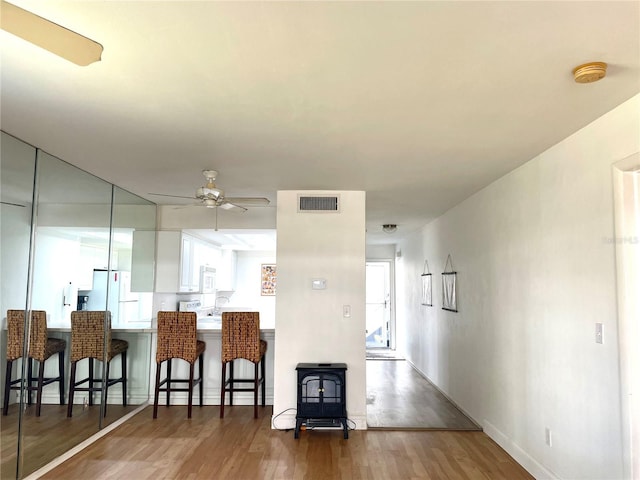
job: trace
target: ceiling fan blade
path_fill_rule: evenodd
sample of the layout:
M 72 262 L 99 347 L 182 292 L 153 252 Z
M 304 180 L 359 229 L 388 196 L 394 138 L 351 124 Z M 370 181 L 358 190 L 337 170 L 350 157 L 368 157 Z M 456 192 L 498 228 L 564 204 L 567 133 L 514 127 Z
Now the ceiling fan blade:
M 1 10 L 0 28 L 48 51 L 80 66 L 85 66 L 100 60 L 103 49 L 102 45 L 90 39 L 28 11 L 2 0 L 0 4 Z
M 26 205 L 19 204 L 10 202 L 1 201 L 0 203 L 3 204 L 12 206 L 21 207 L 26 207 Z
M 230 203 L 241 205 L 254 206 L 264 206 L 269 204 L 271 202 L 267 198 L 259 197 L 225 197 L 224 200 Z
M 177 198 L 181 198 L 193 200 L 198 198 L 194 197 L 181 196 L 165 194 L 155 193 L 149 192 L 148 195 L 162 196 L 167 197 Z
M 240 210 L 243 212 L 247 211 L 247 208 L 244 207 L 225 200 L 221 203 L 218 206 L 223 209 L 232 211 L 236 211 Z

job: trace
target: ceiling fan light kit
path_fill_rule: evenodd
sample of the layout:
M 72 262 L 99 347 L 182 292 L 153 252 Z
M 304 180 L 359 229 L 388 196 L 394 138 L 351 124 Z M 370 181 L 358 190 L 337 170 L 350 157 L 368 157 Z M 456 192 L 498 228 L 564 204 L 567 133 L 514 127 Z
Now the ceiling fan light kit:
M 221 190 L 214 187 L 204 186 L 206 187 L 199 187 L 196 191 L 196 197 L 204 200 L 211 199 L 216 200 L 221 197 L 224 197 L 224 192 Z
M 22 39 L 80 66 L 85 66 L 101 60 L 101 56 L 103 49 L 102 45 L 86 37 L 5 1 L 0 0 L 0 28 Z
M 606 76 L 607 64 L 603 62 L 590 62 L 578 66 L 573 69 L 574 80 L 578 83 L 592 83 L 600 80 Z

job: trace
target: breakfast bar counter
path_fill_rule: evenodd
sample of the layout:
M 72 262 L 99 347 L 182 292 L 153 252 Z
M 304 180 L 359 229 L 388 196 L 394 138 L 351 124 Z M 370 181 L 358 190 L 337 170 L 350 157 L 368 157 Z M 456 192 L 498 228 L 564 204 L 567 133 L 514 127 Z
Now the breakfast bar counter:
M 112 325 L 112 338 L 126 340 L 129 344 L 127 367 L 128 383 L 127 387 L 130 404 L 139 404 L 148 400 L 152 403 L 155 384 L 157 335 L 154 321 Z M 197 338 L 205 342 L 203 386 L 204 386 L 204 405 L 219 405 L 221 389 L 221 325 L 219 320 L 205 317 L 198 320 Z M 273 382 L 275 339 L 275 328 L 261 329 L 261 338 L 267 341 L 266 364 L 266 404 L 273 405 Z M 71 328 L 67 325 L 51 325 L 48 329 L 50 336 L 65 339 L 67 343 L 65 365 L 69 365 L 69 356 L 71 337 Z M 236 377 L 253 377 L 253 363 L 240 359 L 235 362 Z M 188 378 L 188 363 L 176 358 L 172 363 L 172 373 L 174 378 Z M 253 405 L 253 394 L 249 392 L 237 392 L 234 396 L 234 405 Z M 108 403 L 121 403 L 120 385 L 109 388 Z M 171 395 L 171 404 L 180 405 L 187 405 L 187 392 L 177 392 Z M 55 391 L 46 389 L 43 393 L 43 403 L 56 403 Z M 119 356 L 112 359 L 111 371 L 120 372 L 120 360 Z M 194 406 L 199 404 L 197 390 L 194 394 Z M 82 362 L 78 368 L 86 368 L 88 362 Z M 160 405 L 164 405 L 164 395 L 160 395 Z M 65 373 L 68 386 L 68 367 Z M 81 397 L 75 402 L 82 402 Z M 160 409 L 159 416 L 163 415 Z

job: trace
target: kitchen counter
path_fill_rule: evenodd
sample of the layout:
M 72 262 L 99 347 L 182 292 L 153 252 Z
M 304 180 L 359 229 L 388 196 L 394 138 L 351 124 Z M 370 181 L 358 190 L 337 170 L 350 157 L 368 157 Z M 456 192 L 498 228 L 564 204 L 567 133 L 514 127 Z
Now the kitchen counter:
M 150 333 L 156 333 L 157 330 L 155 318 L 152 322 L 132 322 L 122 325 L 112 325 L 112 332 Z M 198 319 L 197 330 L 202 333 L 207 332 L 214 333 L 221 330 L 221 321 L 214 319 L 210 320 L 206 318 Z M 70 326 L 62 324 L 57 326 L 56 324 L 47 326 L 48 332 L 62 332 L 67 333 L 71 332 Z M 276 329 L 270 328 L 260 328 L 261 332 L 270 333 L 274 333 Z

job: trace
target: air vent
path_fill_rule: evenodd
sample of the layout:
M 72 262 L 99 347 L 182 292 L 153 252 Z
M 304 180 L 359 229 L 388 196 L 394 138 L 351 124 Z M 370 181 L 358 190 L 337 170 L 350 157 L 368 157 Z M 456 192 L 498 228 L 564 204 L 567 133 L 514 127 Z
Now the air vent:
M 308 196 L 298 195 L 298 212 L 332 212 L 336 213 L 339 212 L 339 197 L 334 195 L 314 196 Z

